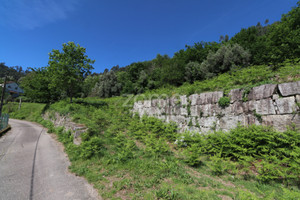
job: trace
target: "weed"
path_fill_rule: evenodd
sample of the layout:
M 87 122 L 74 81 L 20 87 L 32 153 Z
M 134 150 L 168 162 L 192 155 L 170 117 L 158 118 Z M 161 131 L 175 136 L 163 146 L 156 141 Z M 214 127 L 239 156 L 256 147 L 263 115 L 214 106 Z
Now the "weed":
M 221 97 L 218 102 L 219 106 L 224 109 L 225 108 L 229 106 L 230 104 L 230 98 L 228 97 Z
M 257 113 L 255 109 L 253 112 L 253 113 L 257 120 L 261 123 L 262 123 L 262 115 Z

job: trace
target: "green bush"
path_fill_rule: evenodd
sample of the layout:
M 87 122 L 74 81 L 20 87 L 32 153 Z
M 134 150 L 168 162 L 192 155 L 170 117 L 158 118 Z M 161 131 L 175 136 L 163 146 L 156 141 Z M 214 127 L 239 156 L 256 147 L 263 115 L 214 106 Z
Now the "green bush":
M 187 132 L 178 138 L 176 142 L 177 146 L 185 151 L 185 161 L 192 166 L 196 166 L 201 164 L 201 157 L 208 156 L 212 159 L 209 165 L 211 170 L 216 174 L 220 175 L 227 171 L 232 171 L 231 162 L 226 162 L 226 159 L 236 162 L 242 170 L 252 166 L 256 166 L 253 170 L 258 174 L 257 179 L 263 182 L 274 181 L 293 182 L 297 182 L 297 178 L 300 174 L 300 132 L 296 130 L 290 129 L 282 133 L 274 130 L 270 127 L 266 127 L 253 125 L 254 126 L 246 127 L 239 126 L 227 133 L 221 132 L 215 132 L 205 135 L 196 134 Z
M 229 106 L 230 104 L 230 98 L 228 97 L 221 97 L 218 102 L 218 103 L 221 108 L 225 108 Z
M 104 146 L 103 147 L 103 143 L 101 139 L 97 137 L 94 137 L 89 140 L 84 142 L 80 145 L 81 151 L 80 157 L 84 159 L 89 159 L 93 157 L 94 156 L 98 156 L 98 157 L 102 155 Z

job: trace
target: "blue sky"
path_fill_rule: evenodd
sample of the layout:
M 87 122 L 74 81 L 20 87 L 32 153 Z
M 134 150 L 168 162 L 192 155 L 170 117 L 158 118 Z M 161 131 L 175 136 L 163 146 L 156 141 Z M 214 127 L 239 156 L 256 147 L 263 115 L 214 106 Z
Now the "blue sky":
M 167 54 L 172 57 L 175 52 L 183 48 L 186 44 L 190 45 L 202 41 L 218 41 L 220 36 L 227 34 L 231 37 L 242 29 L 269 19 L 271 23 L 280 20 L 282 14 L 287 13 L 299 0 L 173 0 L 0 0 L 0 62 L 5 62 L 7 66 L 42 67 L 47 66 L 48 60 L 48 54 L 53 49 L 61 49 L 63 43 L 72 41 L 86 48 L 89 58 L 96 59 L 93 72 L 101 72 L 105 69 L 118 65 L 122 67 L 138 61 L 152 60 L 158 54 Z

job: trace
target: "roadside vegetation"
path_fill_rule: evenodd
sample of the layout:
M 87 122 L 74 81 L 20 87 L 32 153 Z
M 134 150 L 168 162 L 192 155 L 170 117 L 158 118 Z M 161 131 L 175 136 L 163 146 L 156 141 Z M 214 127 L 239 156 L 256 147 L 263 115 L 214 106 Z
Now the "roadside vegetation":
M 80 176 L 84 177 L 97 188 L 103 199 L 241 199 L 300 199 L 300 131 L 293 126 L 283 133 L 275 131 L 270 127 L 255 126 L 245 127 L 239 126 L 229 132 L 213 132 L 203 135 L 192 132 L 177 133 L 177 125 L 164 123 L 158 119 L 146 116 L 140 117 L 131 112 L 134 101 L 155 97 L 164 97 L 176 94 L 187 95 L 209 91 L 221 90 L 226 93 L 235 88 L 244 88 L 246 92 L 256 86 L 269 83 L 280 83 L 300 80 L 299 47 L 300 43 L 299 37 L 300 1 L 296 7 L 282 17 L 281 21 L 268 25 L 267 20 L 264 26 L 260 24 L 242 30 L 233 37 L 222 36 L 219 42 L 201 42 L 176 52 L 173 57 L 159 55 L 151 61 L 137 62 L 123 68 L 116 66 L 99 74 L 91 74 L 93 61 L 85 55 L 85 49 L 71 42 L 63 45 L 62 51 L 54 50 L 50 53 L 48 67 L 32 69 L 28 72 L 18 71 L 0 63 L 0 67 L 22 77 L 18 79 L 25 91 L 25 96 L 21 98 L 26 101 L 20 108 L 18 103 L 8 102 L 4 107 L 3 113 L 9 113 L 11 118 L 23 119 L 37 122 L 48 128 L 49 133 L 55 133 L 59 141 L 63 143 L 71 162 L 70 170 Z M 68 115 L 73 121 L 87 126 L 89 130 L 81 135 L 82 142 L 79 146 L 73 143 L 73 135 L 62 127 L 54 127 L 52 123 L 43 119 L 42 115 L 47 112 L 51 117 L 58 113 L 64 116 Z M 228 105 L 229 99 L 223 98 L 219 103 L 220 107 Z
M 104 199 L 224 199 L 228 198 L 239 199 L 300 199 L 299 179 L 300 173 L 300 132 L 292 127 L 287 131 L 282 133 L 273 130 L 269 127 L 252 126 L 248 128 L 238 127 L 229 133 L 215 132 L 206 135 L 190 132 L 178 134 L 176 125 L 164 123 L 157 119 L 145 116 L 140 119 L 137 115 L 133 116 L 129 107 L 122 107 L 127 98 L 121 97 L 115 97 L 106 99 L 89 98 L 85 99 L 74 99 L 74 103 L 70 104 L 68 100 L 48 105 L 44 104 L 38 104 L 24 103 L 20 111 L 18 105 L 12 103 L 5 106 L 5 110 L 10 109 L 12 117 L 36 121 L 49 128 L 49 132 L 57 134 L 58 138 L 65 146 L 65 150 L 68 154 L 72 164 L 70 170 L 80 176 L 84 176 L 99 192 Z M 51 114 L 56 112 L 62 115 L 70 115 L 75 122 L 86 124 L 90 129 L 81 136 L 83 141 L 79 146 L 73 144 L 73 135 L 69 132 L 65 132 L 63 127 L 54 127 L 51 122 L 42 120 L 40 113 L 47 111 Z

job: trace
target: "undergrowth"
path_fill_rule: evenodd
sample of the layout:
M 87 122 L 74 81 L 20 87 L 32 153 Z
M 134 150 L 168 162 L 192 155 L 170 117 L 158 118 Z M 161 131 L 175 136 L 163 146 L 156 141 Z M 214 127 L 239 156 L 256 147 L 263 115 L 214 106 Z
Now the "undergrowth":
M 211 79 L 206 80 L 202 81 L 197 81 L 192 84 L 186 83 L 179 87 L 170 86 L 154 90 L 148 91 L 140 96 L 137 100 L 141 100 L 150 98 L 154 98 L 162 96 L 171 96 L 175 94 L 184 95 L 188 95 L 210 91 L 223 91 L 227 93 L 232 89 L 243 88 L 246 90 L 253 87 L 265 84 L 272 84 L 288 82 L 296 81 L 300 81 L 300 63 L 296 64 L 292 64 L 288 62 L 283 63 L 281 67 L 274 71 L 271 67 L 265 65 L 253 66 L 239 70 L 235 71 L 231 71 L 217 76 Z
M 104 199 L 234 199 L 300 199 L 300 132 L 292 128 L 282 133 L 274 130 L 269 127 L 256 126 L 244 127 L 239 126 L 229 132 L 214 132 L 203 135 L 191 132 L 177 133 L 177 128 L 175 124 L 168 124 L 152 117 L 133 115 L 130 111 L 135 100 L 152 96 L 163 97 L 179 94 L 189 95 L 209 91 L 222 90 L 227 94 L 229 90 L 237 88 L 244 88 L 243 100 L 247 102 L 247 94 L 253 86 L 270 83 L 279 83 L 299 80 L 300 64 L 293 65 L 287 63 L 275 71 L 267 66 L 255 66 L 237 71 L 232 71 L 204 81 L 184 85 L 178 88 L 170 87 L 149 91 L 137 98 L 115 97 L 107 99 L 90 98 L 75 99 L 71 105 L 67 99 L 50 105 L 33 103 L 23 103 L 20 109 L 17 103 L 9 103 L 4 106 L 3 113 L 9 113 L 11 118 L 24 119 L 40 123 L 46 127 L 50 133 L 56 133 L 58 140 L 65 145 L 65 149 L 71 161 L 70 170 L 80 176 L 84 176 L 96 188 Z M 88 132 L 81 134 L 82 142 L 79 146 L 73 143 L 73 134 L 62 127 L 54 127 L 51 121 L 45 120 L 40 116 L 46 112 L 53 120 L 56 113 L 71 117 L 74 122 L 85 124 L 88 128 Z M 224 108 L 229 104 L 229 97 L 225 97 L 218 103 Z M 190 115 L 190 103 L 187 103 L 187 110 Z M 262 117 L 256 114 L 257 119 Z
M 278 132 L 269 127 L 258 126 L 245 127 L 239 126 L 227 133 L 221 132 L 215 132 L 205 135 L 187 132 L 182 135 L 178 143 L 178 148 L 182 150 L 185 156 L 185 160 L 188 164 L 193 166 L 198 165 L 204 165 L 203 156 L 210 161 L 208 165 L 214 174 L 221 175 L 225 173 L 241 176 L 247 179 L 251 177 L 256 180 L 262 182 L 270 182 L 274 181 L 290 185 L 300 186 L 300 132 L 297 130 L 289 129 L 284 132 Z
M 19 111 L 16 104 L 11 105 L 11 116 L 37 121 L 47 127 L 50 132 L 55 132 L 59 140 L 65 145 L 65 149 L 71 161 L 70 170 L 80 176 L 84 176 L 99 192 L 104 199 L 220 199 L 224 198 L 241 199 L 296 199 L 300 197 L 299 186 L 299 132 L 291 129 L 283 133 L 277 132 L 268 127 L 253 126 L 246 128 L 240 126 L 228 133 L 216 132 L 205 135 L 188 132 L 181 134 L 177 133 L 177 128 L 175 124 L 167 124 L 155 118 L 144 116 L 140 118 L 130 112 L 131 108 L 122 106 L 127 99 L 122 97 L 103 99 L 90 98 L 83 100 L 87 103 L 77 103 L 69 104 L 67 100 L 50 105 L 36 104 L 24 104 Z M 52 123 L 41 119 L 40 114 L 46 111 L 51 114 L 55 112 L 72 117 L 74 121 L 85 124 L 89 129 L 82 137 L 83 142 L 79 145 L 73 144 L 73 135 L 62 127 L 54 127 Z M 92 101 L 92 105 L 87 104 Z

